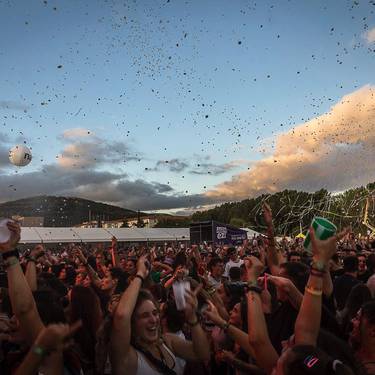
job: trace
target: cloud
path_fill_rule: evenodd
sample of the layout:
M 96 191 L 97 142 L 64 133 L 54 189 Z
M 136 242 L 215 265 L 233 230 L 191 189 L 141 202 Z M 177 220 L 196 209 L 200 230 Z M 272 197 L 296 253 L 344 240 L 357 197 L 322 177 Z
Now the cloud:
M 7 134 L 3 133 L 0 132 L 0 167 L 8 167 L 10 166 L 9 157 L 9 150 L 10 148 L 8 144 L 9 140 L 9 138 Z
M 360 89 L 344 97 L 326 113 L 277 136 L 275 142 L 275 150 L 273 154 L 255 163 L 250 170 L 233 176 L 231 180 L 218 185 L 212 190 L 206 193 L 208 197 L 229 201 L 247 198 L 264 193 L 270 193 L 286 189 L 299 189 L 307 191 L 312 191 L 325 188 L 331 191 L 338 191 L 356 186 L 362 185 L 375 180 L 374 156 L 375 152 L 375 86 L 366 85 Z
M 153 168 L 145 168 L 145 171 L 150 172 L 154 172 L 159 171 L 162 169 L 167 169 L 172 172 L 177 173 L 184 171 L 185 169 L 189 167 L 189 165 L 186 161 L 176 158 L 169 160 L 158 160 Z
M 367 43 L 370 44 L 375 43 L 375 27 L 367 31 L 364 35 L 364 37 Z
M 66 169 L 58 165 L 48 165 L 43 170 L 16 175 L 0 175 L 0 181 L 1 201 L 13 200 L 32 196 L 43 195 L 75 196 L 117 205 L 131 209 L 150 210 L 180 208 L 201 205 L 212 202 L 211 198 L 199 194 L 186 196 L 175 192 L 169 185 L 141 180 L 130 181 L 125 174 L 116 174 L 108 172 L 78 169 L 79 170 Z
M 96 139 L 88 141 L 79 141 L 67 144 L 58 159 L 58 163 L 61 167 L 68 168 L 91 168 L 107 163 L 111 164 L 114 163 L 123 163 L 132 160 L 138 160 L 138 156 L 132 154 L 128 145 L 120 141 L 112 142 Z
M 237 167 L 245 162 L 242 161 L 233 161 L 226 163 L 222 164 L 206 163 L 205 162 L 197 164 L 197 168 L 193 170 L 192 170 L 188 173 L 199 175 L 205 175 L 207 174 L 217 176 L 228 172 L 232 170 L 237 168 Z
M 0 110 L 9 110 L 26 111 L 31 107 L 21 102 L 9 101 L 0 101 Z
M 63 132 L 62 137 L 64 139 L 73 139 L 80 138 L 93 137 L 94 135 L 90 130 L 83 128 L 71 128 L 73 129 L 68 129 Z

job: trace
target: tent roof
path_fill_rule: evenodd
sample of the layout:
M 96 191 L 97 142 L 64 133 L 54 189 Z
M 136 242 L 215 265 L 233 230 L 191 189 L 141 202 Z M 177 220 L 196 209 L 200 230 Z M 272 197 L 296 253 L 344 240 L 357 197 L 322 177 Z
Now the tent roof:
M 41 238 L 35 229 L 36 228 L 26 227 L 22 227 L 21 230 L 21 236 L 20 243 L 38 243 L 42 242 Z
M 78 236 L 82 242 L 111 242 L 112 235 L 111 234 L 108 230 L 101 228 L 73 228 L 74 231 Z
M 53 227 L 49 228 L 43 227 L 21 227 L 21 243 L 51 243 L 84 242 L 110 242 L 112 237 L 115 236 L 119 242 L 163 241 L 186 241 L 190 240 L 190 233 L 189 228 L 105 228 L 57 228 Z
M 72 228 L 60 228 L 50 227 L 52 228 L 44 227 L 35 227 L 33 228 L 37 232 L 43 242 L 55 243 L 64 242 L 81 242 L 80 237 L 74 232 Z M 22 233 L 24 228 L 22 228 L 20 233 Z

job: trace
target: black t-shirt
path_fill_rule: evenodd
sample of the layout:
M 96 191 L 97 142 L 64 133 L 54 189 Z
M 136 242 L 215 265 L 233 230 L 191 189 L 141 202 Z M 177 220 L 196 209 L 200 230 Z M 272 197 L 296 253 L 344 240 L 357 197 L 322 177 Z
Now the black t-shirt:
M 360 283 L 360 281 L 352 276 L 348 274 L 344 274 L 336 279 L 334 282 L 334 295 L 336 299 L 337 303 L 337 306 L 338 310 L 342 310 L 345 306 L 345 304 L 350 292 L 354 286 Z
M 279 302 L 279 303 L 275 310 L 270 314 L 265 315 L 266 319 L 267 327 L 270 339 L 273 346 L 278 353 L 281 353 L 282 348 L 281 341 L 286 340 L 294 333 L 294 327 L 298 312 L 288 301 Z

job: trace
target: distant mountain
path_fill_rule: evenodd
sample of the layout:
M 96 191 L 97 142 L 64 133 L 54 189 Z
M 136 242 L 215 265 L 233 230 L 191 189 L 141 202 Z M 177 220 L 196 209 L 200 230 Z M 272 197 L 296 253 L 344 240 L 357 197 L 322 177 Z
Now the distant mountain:
M 89 220 L 90 216 L 92 220 L 113 220 L 128 217 L 137 217 L 137 212 L 132 210 L 80 198 L 47 196 L 38 196 L 4 203 L 0 204 L 0 217 L 10 217 L 14 215 L 27 216 L 35 216 L 44 217 L 44 227 L 67 227 L 76 225 Z M 141 216 L 145 215 L 143 212 Z

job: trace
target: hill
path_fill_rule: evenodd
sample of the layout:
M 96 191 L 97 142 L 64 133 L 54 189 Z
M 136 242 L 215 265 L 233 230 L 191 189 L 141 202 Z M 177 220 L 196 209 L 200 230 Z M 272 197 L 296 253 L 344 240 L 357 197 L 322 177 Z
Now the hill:
M 338 194 L 333 194 L 323 189 L 313 193 L 293 190 L 285 190 L 271 195 L 267 194 L 237 202 L 226 203 L 206 211 L 197 212 L 192 215 L 192 221 L 214 220 L 240 227 L 247 227 L 263 233 L 266 227 L 262 217 L 262 203 L 266 201 L 272 207 L 275 230 L 278 235 L 296 235 L 301 231 L 306 232 L 314 216 L 323 216 L 335 223 L 340 228 L 351 225 L 354 231 L 364 234 L 369 230 L 375 232 L 375 182 L 366 186 L 348 190 Z M 368 225 L 363 224 L 366 210 L 368 215 Z
M 39 196 L 35 197 L 11 201 L 0 204 L 0 217 L 10 217 L 14 215 L 27 216 L 37 216 L 44 217 L 44 226 L 61 227 L 73 226 L 89 220 L 89 216 L 93 220 L 113 220 L 128 217 L 137 217 L 137 212 L 132 210 L 80 198 L 47 196 Z M 145 215 L 143 212 L 141 216 Z

